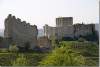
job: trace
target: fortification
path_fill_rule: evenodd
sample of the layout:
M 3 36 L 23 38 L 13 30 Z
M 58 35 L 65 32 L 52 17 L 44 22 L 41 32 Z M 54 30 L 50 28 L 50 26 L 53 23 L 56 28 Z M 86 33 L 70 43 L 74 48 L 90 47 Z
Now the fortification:
M 52 27 L 47 25 L 44 26 L 44 30 L 45 36 L 49 36 L 47 37 L 51 39 L 52 37 L 58 39 L 58 40 L 63 38 L 64 37 L 69 37 L 74 38 L 75 37 L 84 36 L 90 34 L 92 34 L 95 29 L 95 25 L 93 24 L 73 24 L 73 17 L 58 17 L 60 18 L 56 18 L 56 27 Z
M 56 19 L 56 27 L 68 26 L 73 24 L 73 18 L 71 17 L 59 17 L 57 18 Z
M 5 24 L 4 37 L 6 38 L 10 38 L 12 42 L 16 44 L 17 46 L 24 47 L 26 43 L 29 43 L 30 44 L 30 48 L 33 49 L 37 44 L 37 38 L 38 32 L 37 27 L 38 26 L 34 25 L 33 26 L 28 23 L 25 22 L 27 21 L 21 21 L 21 19 L 17 18 L 16 17 L 11 15 L 10 13 L 9 15 L 5 20 Z
M 91 34 L 93 34 L 94 31 L 95 33 L 95 24 L 76 24 L 72 25 L 74 26 L 74 36 L 77 37 L 83 36 Z

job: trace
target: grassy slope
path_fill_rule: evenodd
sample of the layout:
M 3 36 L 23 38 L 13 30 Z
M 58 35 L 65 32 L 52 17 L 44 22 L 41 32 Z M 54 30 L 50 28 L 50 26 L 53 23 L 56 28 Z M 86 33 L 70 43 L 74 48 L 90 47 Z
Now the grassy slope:
M 17 66 L 36 66 L 40 64 L 38 63 L 42 60 L 44 60 L 44 58 L 47 54 L 48 57 L 48 54 L 38 53 L 17 53 L 19 54 L 15 53 L 0 53 L 0 65 L 3 66 L 12 66 L 10 65 Z M 78 53 L 79 53 L 85 57 L 87 61 L 86 60 L 86 65 L 98 65 L 98 56 L 99 52 L 98 54 L 99 49 L 98 51 L 99 48 L 97 44 L 89 42 L 85 42 L 71 41 L 63 41 L 61 42 L 60 42 L 59 46 L 62 47 L 66 48 L 67 49 L 65 50 L 70 49 Z M 58 56 L 56 55 L 56 57 L 60 57 Z M 59 59 L 58 60 L 59 62 Z

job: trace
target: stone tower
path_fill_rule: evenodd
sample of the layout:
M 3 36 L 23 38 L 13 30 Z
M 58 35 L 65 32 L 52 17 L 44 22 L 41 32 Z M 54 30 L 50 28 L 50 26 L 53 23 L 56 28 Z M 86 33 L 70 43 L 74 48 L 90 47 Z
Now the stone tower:
M 11 38 L 12 34 L 12 25 L 13 25 L 12 21 L 14 20 L 14 16 L 10 16 L 12 15 L 10 14 L 9 13 L 8 18 L 5 19 L 5 24 L 4 37 L 7 38 Z
M 75 38 L 76 36 L 76 38 L 81 36 L 85 36 L 93 33 L 94 30 L 95 32 L 95 25 L 93 24 L 73 24 L 73 17 L 60 17 L 56 18 L 56 27 L 52 27 L 47 25 L 44 26 L 44 32 L 46 37 L 47 35 L 50 40 L 50 37 L 54 37 L 54 35 L 56 39 L 59 40 L 63 39 L 64 38 Z
M 73 34 L 74 27 L 73 29 L 73 17 L 59 17 L 55 19 L 57 20 L 56 21 L 57 35 L 58 39 L 62 39 L 64 37 L 72 37 L 73 39 L 74 35 L 73 37 L 74 32 Z
M 58 17 L 60 18 L 56 18 L 56 27 L 61 27 L 71 25 L 73 25 L 73 18 L 71 17 Z
M 4 37 L 6 38 L 10 38 L 12 42 L 16 44 L 17 46 L 24 47 L 26 43 L 29 43 L 30 44 L 30 48 L 33 49 L 37 44 L 37 37 L 38 33 L 37 26 L 35 25 L 31 25 L 28 23 L 25 22 L 27 21 L 22 21 L 18 18 L 16 18 L 16 17 L 11 15 L 10 13 L 9 15 L 5 20 L 5 26 Z

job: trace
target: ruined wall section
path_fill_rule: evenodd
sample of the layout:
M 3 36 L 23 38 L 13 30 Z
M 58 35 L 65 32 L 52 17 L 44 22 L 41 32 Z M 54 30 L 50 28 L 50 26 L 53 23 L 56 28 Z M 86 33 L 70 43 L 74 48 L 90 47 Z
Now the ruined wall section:
M 73 38 L 74 36 L 74 31 L 73 33 L 74 29 L 73 25 L 69 25 L 71 26 L 68 26 L 64 27 L 66 26 L 62 27 L 57 27 L 57 39 L 62 39 L 64 37 L 69 37 Z
M 44 32 L 45 36 L 46 36 L 50 39 L 54 38 L 58 38 L 57 37 L 58 30 L 57 27 L 53 27 L 46 25 L 44 27 Z
M 55 36 L 57 40 L 58 39 L 59 40 L 63 38 L 64 37 L 69 37 L 73 38 L 76 37 L 85 36 L 93 33 L 94 30 L 95 32 L 95 25 L 93 24 L 82 24 L 84 23 L 80 24 L 73 24 L 73 17 L 59 17 L 61 18 L 56 18 L 56 27 L 52 27 L 47 25 L 44 26 L 44 30 L 45 36 L 48 36 L 48 38 L 53 37 Z
M 25 46 L 25 43 L 29 42 L 31 44 L 31 48 L 33 48 L 36 44 L 37 46 L 37 38 L 38 32 L 37 27 L 38 26 L 34 25 L 33 26 L 28 23 L 25 22 L 27 21 L 22 21 L 18 18 L 17 18 L 14 16 L 9 15 L 5 22 L 5 37 L 9 37 L 13 39 L 11 40 L 19 46 Z
M 11 38 L 12 34 L 12 29 L 13 23 L 12 22 L 12 18 L 11 13 L 8 17 L 8 18 L 5 19 L 5 24 L 4 37 L 7 38 Z M 9 24 L 9 22 L 10 22 L 10 23 Z
M 74 35 L 75 37 L 84 36 L 94 33 L 92 32 L 95 31 L 95 25 L 93 24 L 75 24 L 74 27 Z

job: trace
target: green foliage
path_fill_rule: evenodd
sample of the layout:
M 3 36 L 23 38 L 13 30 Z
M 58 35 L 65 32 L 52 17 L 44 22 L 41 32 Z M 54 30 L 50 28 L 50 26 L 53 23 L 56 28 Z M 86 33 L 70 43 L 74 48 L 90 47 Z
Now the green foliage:
M 25 45 L 23 46 L 16 46 L 18 47 L 18 51 L 21 52 L 31 52 L 33 50 L 29 48 L 32 48 L 30 47 L 30 43 L 28 42 L 27 42 L 23 44 Z
M 82 42 L 87 41 L 85 39 L 80 37 L 78 40 L 80 42 Z
M 20 54 L 18 58 L 17 57 L 16 61 L 13 61 L 15 62 L 11 65 L 16 66 L 26 66 L 27 64 L 27 59 L 22 55 L 24 54 Z
M 18 51 L 18 47 L 14 44 L 13 44 L 9 46 L 9 51 L 13 52 L 17 52 Z
M 44 59 L 44 60 L 40 62 L 40 66 L 44 65 L 45 66 L 80 66 L 85 64 L 85 60 L 83 56 L 78 53 L 74 52 L 73 50 L 69 49 L 65 50 L 67 49 L 62 47 L 61 48 L 57 48 L 50 54 L 45 58 Z
M 36 66 L 40 63 L 37 63 L 41 61 L 41 60 L 45 55 L 46 54 L 32 53 L 0 53 L 0 65 L 3 66 Z
M 36 54 L 30 53 L 23 53 L 18 55 L 20 56 L 14 61 L 13 66 L 37 66 L 39 61 L 41 61 L 41 60 L 44 55 L 45 54 L 38 54 L 34 53 Z
M 80 38 L 83 38 L 88 41 L 97 42 L 98 44 L 99 40 L 99 37 L 96 31 L 91 34 L 89 34 L 85 36 L 80 36 Z
M 98 57 L 99 55 L 99 45 L 98 45 L 95 43 L 90 43 L 87 47 L 86 45 L 87 54 L 88 52 L 89 56 L 93 56 L 96 57 L 94 56 Z
M 70 37 L 64 37 L 63 36 L 62 41 L 73 41 L 74 39 Z
M 78 41 L 63 41 L 59 43 L 59 46 L 62 47 L 66 47 L 66 49 L 70 48 L 71 49 L 82 54 L 84 56 L 98 56 L 99 54 L 98 50 L 99 52 L 99 50 L 98 46 L 99 48 L 98 44 L 91 42 L 86 41 L 82 42 Z
M 17 55 L 18 54 L 12 53 L 0 53 L 0 66 L 11 66 L 13 61 L 16 59 Z
M 98 65 L 99 48 L 98 47 L 100 46 L 95 43 L 87 41 L 61 41 L 63 42 L 59 42 L 59 43 L 55 49 L 53 49 L 51 53 L 38 53 L 34 52 L 28 53 L 29 52 L 23 53 L 15 52 L 17 51 L 16 46 L 17 45 L 13 44 L 12 45 L 10 48 L 11 51 L 13 51 L 13 54 L 12 52 L 8 53 L 7 52 L 5 53 L 0 53 L 0 65 L 3 66 L 13 66 L 11 65 L 16 66 L 39 66 L 37 65 L 43 66 L 41 65 L 46 66 L 82 66 L 86 65 L 90 66 L 94 66 Z M 5 52 L 7 50 L 1 50 Z
M 90 58 L 86 58 L 86 65 L 89 66 L 99 66 L 99 58 L 92 59 L 90 56 Z
M 48 54 L 48 56 L 43 59 L 40 63 L 40 66 L 43 66 L 41 65 L 46 66 L 78 66 L 85 65 L 94 66 L 98 65 L 98 61 L 95 61 L 98 60 L 98 53 L 99 49 L 98 51 L 98 45 L 95 43 L 86 41 L 82 42 L 84 41 L 63 41 L 58 44 L 59 47 L 54 50 L 53 51 L 52 53 Z M 92 57 L 96 57 L 96 59 L 97 60 L 91 59 Z M 86 58 L 89 57 L 89 59 Z

